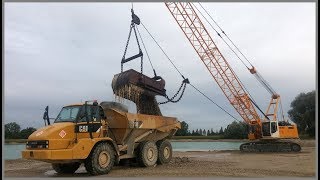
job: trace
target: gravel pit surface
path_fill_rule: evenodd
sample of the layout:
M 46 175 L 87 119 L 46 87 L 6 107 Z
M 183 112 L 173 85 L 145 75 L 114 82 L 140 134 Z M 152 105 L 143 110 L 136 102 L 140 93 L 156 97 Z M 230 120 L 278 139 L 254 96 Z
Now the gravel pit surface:
M 316 148 L 309 145 L 302 147 L 302 152 L 296 153 L 243 153 L 237 150 L 213 151 L 174 152 L 173 158 L 169 164 L 145 168 L 139 167 L 133 164 L 129 165 L 115 166 L 109 174 L 101 175 L 101 177 L 211 177 L 215 176 L 226 177 L 282 177 L 286 176 L 297 177 L 314 177 L 316 174 Z M 51 168 L 51 164 L 43 162 L 30 160 L 19 159 L 17 160 L 5 160 L 5 177 L 67 177 L 71 176 L 76 177 L 82 177 L 89 176 L 82 165 L 73 175 L 59 175 Z

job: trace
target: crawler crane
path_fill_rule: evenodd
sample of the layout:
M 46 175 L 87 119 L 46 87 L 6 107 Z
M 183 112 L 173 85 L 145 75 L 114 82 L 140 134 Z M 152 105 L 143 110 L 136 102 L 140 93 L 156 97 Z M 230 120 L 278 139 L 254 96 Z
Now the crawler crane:
M 254 75 L 271 94 L 271 99 L 268 107 L 265 113 L 262 111 L 252 98 L 242 83 L 216 45 L 208 31 L 197 14 L 197 7 L 189 2 L 165 2 L 166 6 L 189 41 L 198 55 L 200 59 L 204 64 L 213 78 L 219 86 L 226 97 L 245 122 L 249 125 L 249 131 L 248 138 L 253 141 L 240 145 L 240 150 L 248 152 L 265 151 L 274 152 L 289 151 L 293 151 L 297 152 L 301 150 L 300 145 L 289 140 L 299 138 L 296 124 L 291 124 L 285 121 L 279 121 L 278 113 L 279 107 L 281 104 L 280 95 L 274 91 L 272 87 L 267 83 L 257 71 L 254 66 L 248 67 L 249 72 Z M 256 108 L 262 113 L 264 118 L 259 117 Z M 221 32 L 225 35 L 224 31 Z M 222 36 L 217 32 L 220 37 Z

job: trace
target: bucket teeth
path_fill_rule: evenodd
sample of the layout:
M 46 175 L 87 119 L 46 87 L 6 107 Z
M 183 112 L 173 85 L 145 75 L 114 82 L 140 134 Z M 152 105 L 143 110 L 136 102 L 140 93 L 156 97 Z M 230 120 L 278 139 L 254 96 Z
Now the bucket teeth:
M 129 100 L 135 103 L 137 107 L 137 113 L 143 114 L 156 115 L 160 115 L 161 117 L 161 112 L 155 97 L 157 95 L 165 96 L 165 91 L 164 87 L 166 82 L 162 79 L 159 81 L 148 77 L 131 69 L 129 70 L 115 75 L 112 81 L 112 88 L 115 95 L 122 98 Z

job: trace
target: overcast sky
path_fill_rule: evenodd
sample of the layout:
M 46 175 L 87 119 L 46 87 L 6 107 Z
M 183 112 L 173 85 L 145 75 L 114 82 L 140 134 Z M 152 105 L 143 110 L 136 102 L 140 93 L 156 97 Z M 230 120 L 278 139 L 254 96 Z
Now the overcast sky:
M 100 101 L 114 101 L 114 96 L 111 87 L 112 76 L 120 71 L 120 64 L 128 34 L 131 17 L 130 11 L 131 3 L 5 3 L 5 59 L 4 64 L 5 96 L 4 119 L 5 123 L 16 121 L 24 128 L 31 126 L 39 128 L 43 125 L 42 117 L 45 106 L 49 105 L 49 115 L 55 118 L 62 106 L 69 104 L 91 99 L 96 99 Z M 316 88 L 315 42 L 315 3 L 203 3 L 203 5 L 231 38 L 248 57 L 263 76 L 281 96 L 285 113 L 290 109 L 290 102 L 301 92 L 308 92 Z M 191 45 L 166 7 L 164 3 L 134 3 L 135 12 L 160 44 L 182 73 L 197 87 L 237 118 L 242 119 L 230 104 L 195 52 Z M 176 117 L 182 121 L 186 121 L 191 129 L 201 128 L 217 130 L 231 123 L 233 119 L 190 87 L 187 87 L 185 94 L 181 101 L 176 104 L 160 105 L 163 115 Z M 209 26 L 205 24 L 211 33 L 218 47 L 261 108 L 265 110 L 270 100 L 270 95 L 246 69 L 227 46 L 220 40 Z M 158 74 L 166 80 L 166 88 L 169 96 L 173 95 L 179 86 L 182 79 L 142 27 L 138 26 L 143 38 L 154 66 Z M 139 61 L 125 64 L 124 69 L 134 69 L 139 70 Z M 151 67 L 145 56 L 144 69 L 146 74 L 152 76 Z M 132 55 L 138 51 L 136 45 L 131 40 L 128 55 Z M 126 102 L 132 113 L 135 109 L 133 104 Z M 158 101 L 165 100 L 159 96 Z

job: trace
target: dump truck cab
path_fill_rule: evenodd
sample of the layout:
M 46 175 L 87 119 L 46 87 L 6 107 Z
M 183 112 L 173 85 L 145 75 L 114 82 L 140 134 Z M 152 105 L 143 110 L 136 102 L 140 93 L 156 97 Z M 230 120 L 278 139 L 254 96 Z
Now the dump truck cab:
M 104 174 L 109 172 L 113 166 L 123 159 L 135 159 L 143 166 L 151 166 L 157 163 L 163 164 L 169 162 L 172 156 L 172 148 L 168 140 L 181 126 L 179 121 L 175 118 L 169 117 L 129 113 L 127 107 L 117 102 L 103 102 L 99 104 L 95 101 L 90 103 L 88 102 L 68 105 L 63 107 L 58 115 L 55 119 L 53 124 L 42 127 L 30 135 L 26 144 L 26 150 L 22 151 L 22 157 L 26 159 L 32 159 L 52 163 L 53 169 L 60 173 L 74 173 L 79 167 L 81 163 L 84 163 L 87 171 L 91 174 Z

